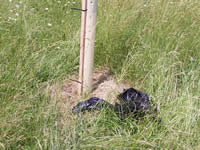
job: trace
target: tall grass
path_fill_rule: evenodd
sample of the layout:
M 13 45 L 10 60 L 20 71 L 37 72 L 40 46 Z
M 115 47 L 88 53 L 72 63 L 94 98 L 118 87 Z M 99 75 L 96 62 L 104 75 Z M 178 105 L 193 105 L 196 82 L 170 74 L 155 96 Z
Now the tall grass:
M 44 92 L 46 88 L 55 82 L 59 82 L 78 72 L 80 23 L 80 12 L 71 11 L 71 7 L 80 7 L 80 1 L 66 1 L 40 0 L 14 1 L 0 0 L 0 101 L 0 149 L 7 149 L 199 149 L 200 137 L 200 110 L 200 74 L 200 23 L 199 19 L 200 5 L 197 0 L 184 0 L 180 1 L 172 0 L 125 0 L 121 1 L 103 0 L 98 2 L 98 15 L 95 57 L 95 66 L 105 66 L 109 68 L 117 80 L 130 82 L 130 86 L 135 87 L 149 94 L 151 101 L 158 105 L 161 122 L 152 121 L 149 115 L 144 120 L 137 121 L 132 118 L 127 118 L 123 121 L 108 110 L 93 114 L 86 114 L 80 117 L 69 115 L 71 110 L 61 111 L 57 104 L 57 100 L 51 98 Z

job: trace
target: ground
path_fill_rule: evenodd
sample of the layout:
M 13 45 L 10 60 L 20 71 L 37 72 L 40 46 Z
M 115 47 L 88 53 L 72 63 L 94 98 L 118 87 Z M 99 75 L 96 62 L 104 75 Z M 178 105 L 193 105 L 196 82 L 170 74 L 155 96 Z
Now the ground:
M 48 92 L 51 98 L 56 99 L 67 107 L 68 110 L 71 110 L 73 106 L 77 104 L 80 100 L 81 101 L 85 100 L 91 97 L 96 97 L 101 98 L 108 101 L 113 104 L 117 101 L 117 95 L 125 89 L 129 88 L 130 86 L 126 83 L 118 82 L 118 81 L 114 79 L 110 72 L 107 68 L 99 68 L 101 69 L 96 69 L 93 74 L 93 88 L 92 92 L 88 95 L 84 96 L 80 96 L 78 93 L 78 84 L 81 84 L 77 82 L 78 77 L 76 76 L 72 77 L 72 79 L 68 79 L 59 84 L 55 84 L 49 88 L 48 87 Z

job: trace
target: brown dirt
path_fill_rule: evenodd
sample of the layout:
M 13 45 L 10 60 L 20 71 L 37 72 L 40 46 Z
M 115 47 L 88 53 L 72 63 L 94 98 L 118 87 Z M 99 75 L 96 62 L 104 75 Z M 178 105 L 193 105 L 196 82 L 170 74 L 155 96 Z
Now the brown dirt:
M 74 80 L 69 80 L 69 79 L 61 83 L 58 83 L 48 88 L 48 93 L 50 96 L 52 98 L 58 100 L 56 101 L 62 105 L 59 106 L 61 106 L 68 110 L 71 110 L 72 107 L 80 101 L 85 100 L 93 96 L 101 98 L 106 100 L 110 102 L 111 103 L 115 103 L 116 99 L 116 96 L 125 89 L 129 87 L 127 84 L 123 83 L 118 83 L 111 75 L 108 69 L 102 68 L 101 69 L 97 69 L 93 74 L 93 89 L 91 93 L 88 96 L 84 98 L 79 96 L 78 93 L 77 88 L 79 83 L 77 82 L 76 81 L 77 77 L 73 77 Z

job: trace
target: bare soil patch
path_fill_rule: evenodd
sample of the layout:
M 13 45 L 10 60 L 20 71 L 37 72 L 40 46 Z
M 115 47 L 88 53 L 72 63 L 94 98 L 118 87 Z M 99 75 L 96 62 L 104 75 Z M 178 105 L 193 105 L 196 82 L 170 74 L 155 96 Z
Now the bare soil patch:
M 72 80 L 68 79 L 62 82 L 63 83 L 58 83 L 48 88 L 48 94 L 49 94 L 51 98 L 56 99 L 56 100 L 59 104 L 65 111 L 68 110 L 68 112 L 71 112 L 72 107 L 78 103 L 80 101 L 86 100 L 87 99 L 91 97 L 98 97 L 108 101 L 109 102 L 114 104 L 117 100 L 117 95 L 125 89 L 131 87 L 128 84 L 116 82 L 118 81 L 113 78 L 108 69 L 104 68 L 99 68 L 101 69 L 96 69 L 93 74 L 93 89 L 91 93 L 86 97 L 79 97 L 77 89 L 78 89 L 78 85 L 79 83 L 75 81 L 79 78 L 77 77 L 72 77 Z

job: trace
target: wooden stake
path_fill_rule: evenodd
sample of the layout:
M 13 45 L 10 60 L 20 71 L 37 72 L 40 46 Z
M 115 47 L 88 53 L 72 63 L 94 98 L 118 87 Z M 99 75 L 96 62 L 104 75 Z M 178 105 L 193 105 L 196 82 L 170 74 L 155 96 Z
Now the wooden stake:
M 83 83 L 83 92 L 88 92 L 92 90 L 92 72 L 93 68 L 94 54 L 95 38 L 96 32 L 96 24 L 97 6 L 97 0 L 88 0 L 87 3 L 87 11 L 86 24 L 85 47 L 84 56 L 84 60 Z
M 79 75 L 79 80 L 81 84 L 78 84 L 78 92 L 80 96 L 82 94 L 83 86 L 83 73 L 84 57 L 85 41 L 86 20 L 87 13 L 86 9 L 87 11 L 87 0 L 82 0 L 82 9 L 81 24 L 81 30 L 80 45 L 80 60 Z

